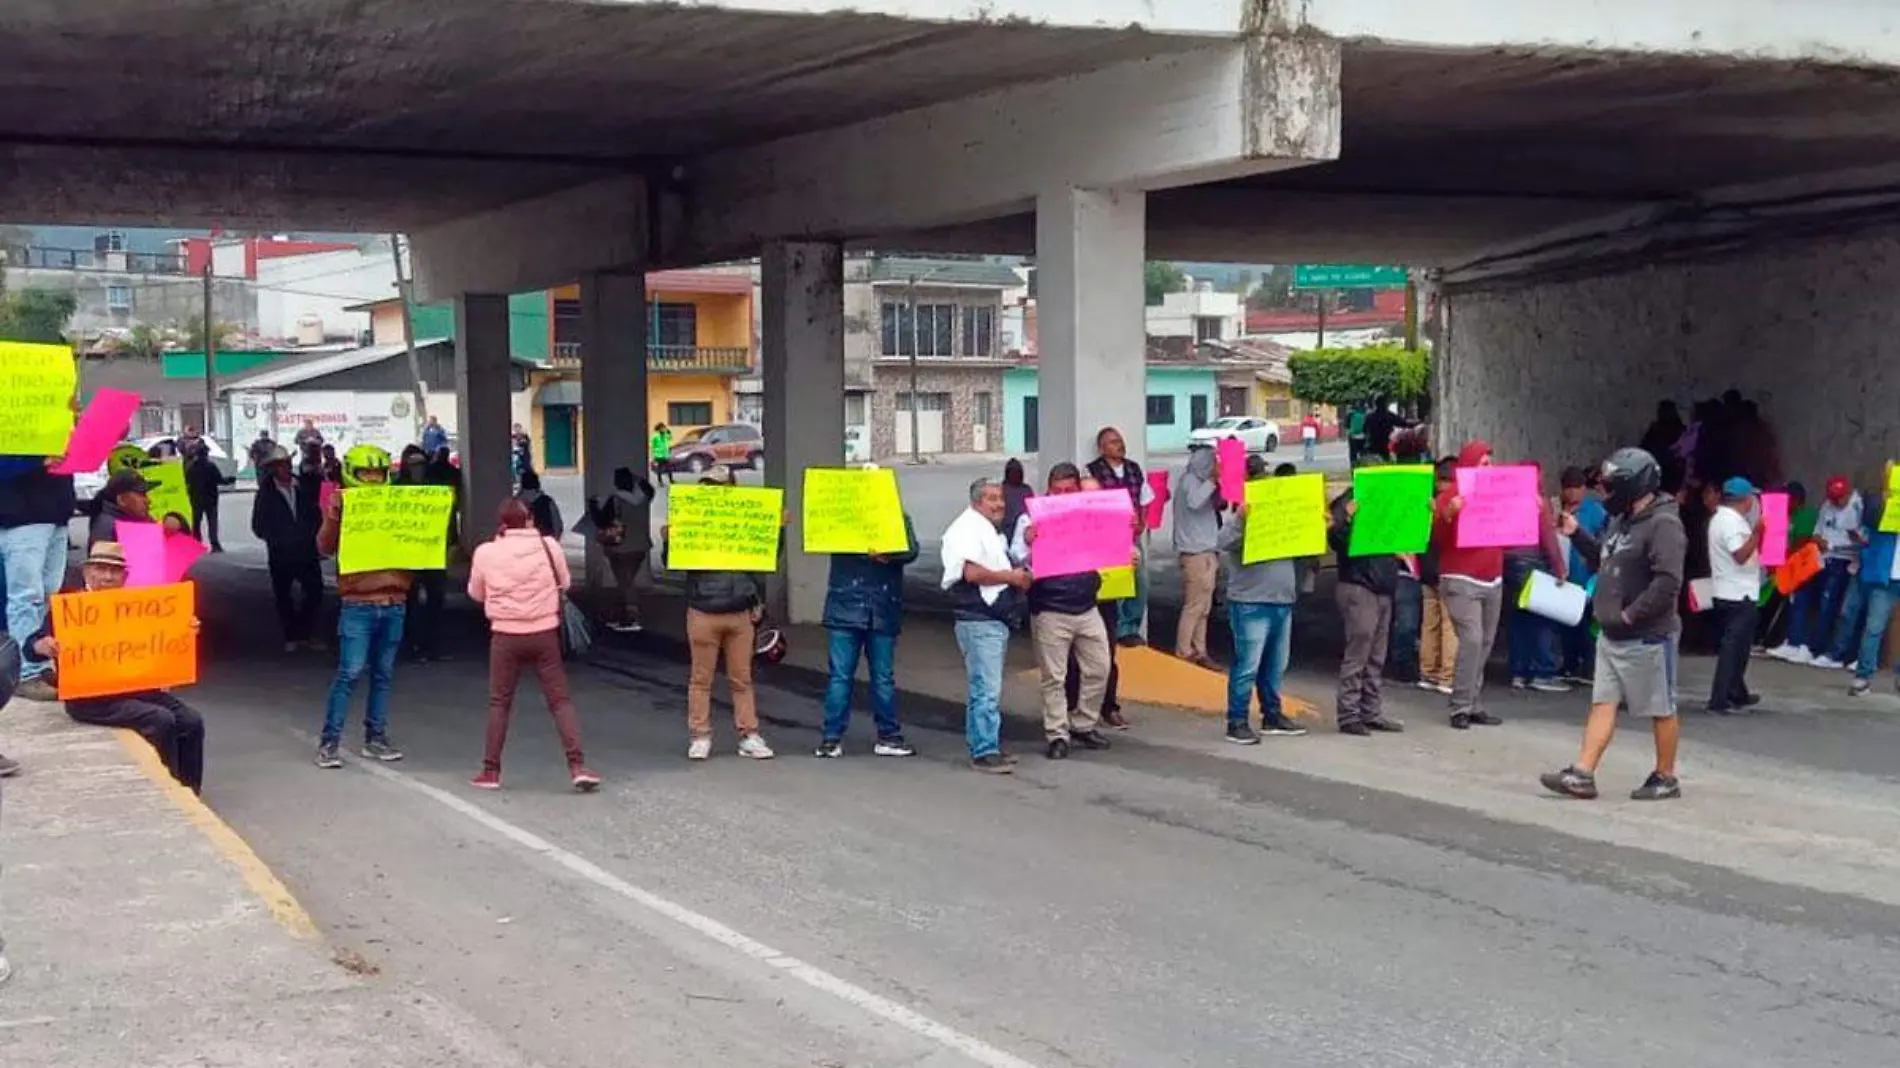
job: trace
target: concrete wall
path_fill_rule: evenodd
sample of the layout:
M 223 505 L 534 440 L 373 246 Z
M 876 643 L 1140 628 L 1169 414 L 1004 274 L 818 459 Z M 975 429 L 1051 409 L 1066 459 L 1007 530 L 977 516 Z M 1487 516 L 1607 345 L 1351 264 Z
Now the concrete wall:
M 354 339 L 370 329 L 371 321 L 367 312 L 345 312 L 343 308 L 396 296 L 395 269 L 386 238 L 366 242 L 362 248 L 289 257 L 261 259 L 257 264 L 258 309 L 256 325 L 261 336 L 271 339 L 294 339 L 300 319 L 307 315 L 319 318 L 326 338 Z
M 1618 445 L 1635 443 L 1663 397 L 1687 404 L 1734 387 L 1758 402 L 1777 432 L 1787 474 L 1814 486 L 1833 471 L 1870 483 L 1884 460 L 1900 456 L 1900 416 L 1893 402 L 1900 384 L 1900 231 L 1786 242 L 1740 256 L 1637 270 L 1526 288 L 1449 292 L 1445 343 L 1436 378 L 1436 443 L 1446 453 L 1471 436 L 1490 440 L 1501 458 L 1533 458 L 1548 465 L 1592 461 Z

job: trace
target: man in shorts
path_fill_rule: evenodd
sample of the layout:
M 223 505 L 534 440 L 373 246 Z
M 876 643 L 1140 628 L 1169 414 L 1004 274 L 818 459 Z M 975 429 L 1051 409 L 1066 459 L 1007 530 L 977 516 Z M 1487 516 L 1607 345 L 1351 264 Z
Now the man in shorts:
M 1675 705 L 1675 652 L 1680 629 L 1678 605 L 1687 539 L 1674 499 L 1660 493 L 1661 469 L 1657 459 L 1641 449 L 1622 448 L 1604 464 L 1605 506 L 1611 516 L 1600 543 L 1566 514 L 1561 530 L 1598 573 L 1592 611 L 1601 631 L 1591 705 L 1579 759 L 1572 766 L 1542 776 L 1541 783 L 1554 793 L 1581 799 L 1597 798 L 1596 770 L 1614 734 L 1619 706 L 1652 723 L 1656 749 L 1656 768 L 1631 796 L 1636 800 L 1663 800 L 1681 797 L 1675 767 L 1680 730 Z

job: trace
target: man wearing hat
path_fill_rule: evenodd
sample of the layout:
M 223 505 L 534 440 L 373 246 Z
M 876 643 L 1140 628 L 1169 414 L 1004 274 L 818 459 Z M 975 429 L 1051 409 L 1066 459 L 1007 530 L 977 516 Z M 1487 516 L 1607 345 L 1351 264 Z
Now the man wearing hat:
M 289 451 L 273 444 L 263 457 L 259 467 L 260 486 L 253 500 L 251 531 L 265 546 L 273 596 L 283 633 L 285 652 L 323 647 L 314 635 L 324 593 L 324 582 L 319 562 L 317 535 L 322 519 L 318 481 L 294 478 Z M 301 594 L 295 602 L 292 597 L 293 586 Z
M 102 697 L 67 700 L 65 709 L 74 721 L 92 725 L 132 729 L 144 737 L 176 780 L 195 793 L 201 793 L 204 770 L 205 724 L 199 712 L 165 691 L 149 690 Z M 90 548 L 82 569 L 86 591 L 119 589 L 125 584 L 125 559 L 121 545 L 113 542 L 98 542 Z M 59 648 L 50 619 L 29 644 L 37 655 L 56 661 Z
M 1718 658 L 1706 711 L 1724 716 L 1739 713 L 1759 702 L 1759 697 L 1749 692 L 1744 680 L 1758 617 L 1758 598 L 1761 585 L 1761 547 L 1766 527 L 1754 484 L 1740 476 L 1727 479 L 1719 489 L 1719 506 L 1713 509 L 1707 532 L 1710 564 L 1713 610 L 1719 635 Z

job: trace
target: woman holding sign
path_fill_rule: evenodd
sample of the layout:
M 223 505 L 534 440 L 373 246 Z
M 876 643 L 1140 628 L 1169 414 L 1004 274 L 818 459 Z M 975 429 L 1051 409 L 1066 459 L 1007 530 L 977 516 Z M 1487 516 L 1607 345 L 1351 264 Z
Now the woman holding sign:
M 1432 542 L 1440 555 L 1440 593 L 1456 634 L 1457 648 L 1449 725 L 1456 729 L 1467 729 L 1472 725 L 1499 725 L 1503 721 L 1481 707 L 1484 670 L 1492 649 L 1502 611 L 1503 549 L 1499 547 L 1468 547 L 1460 544 L 1458 517 L 1467 503 L 1456 483 L 1439 494 Z M 1486 442 L 1474 440 L 1466 444 L 1458 455 L 1457 468 L 1462 469 L 1491 466 L 1491 448 Z

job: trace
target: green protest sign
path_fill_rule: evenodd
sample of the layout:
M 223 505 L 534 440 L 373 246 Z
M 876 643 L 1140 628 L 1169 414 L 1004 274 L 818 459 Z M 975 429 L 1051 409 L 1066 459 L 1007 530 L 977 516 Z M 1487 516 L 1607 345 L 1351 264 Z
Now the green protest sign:
M 1349 556 L 1419 553 L 1428 550 L 1433 519 L 1432 505 L 1435 485 L 1434 469 L 1429 464 L 1362 468 L 1354 472 L 1354 496 L 1357 506 L 1352 525 Z
M 447 535 L 454 502 L 453 486 L 369 485 L 343 490 L 338 550 L 338 574 L 349 574 L 377 570 L 439 570 L 446 566 Z

